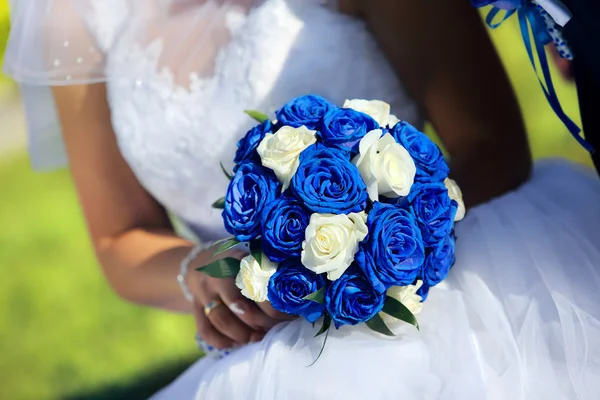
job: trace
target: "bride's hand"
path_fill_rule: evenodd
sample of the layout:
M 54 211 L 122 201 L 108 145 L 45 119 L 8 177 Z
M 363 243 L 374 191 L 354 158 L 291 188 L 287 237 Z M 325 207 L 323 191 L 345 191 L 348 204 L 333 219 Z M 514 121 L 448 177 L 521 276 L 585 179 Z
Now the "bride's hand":
M 194 295 L 193 309 L 199 335 L 211 346 L 221 349 L 226 349 L 252 342 L 260 341 L 268 330 L 283 320 L 290 319 L 290 316 L 276 311 L 267 303 L 256 304 L 243 296 L 235 284 L 235 278 L 223 279 L 212 278 L 202 273 L 192 273 L 188 276 L 189 280 L 189 286 Z M 243 258 L 246 254 L 240 251 L 235 250 L 223 255 L 225 257 Z

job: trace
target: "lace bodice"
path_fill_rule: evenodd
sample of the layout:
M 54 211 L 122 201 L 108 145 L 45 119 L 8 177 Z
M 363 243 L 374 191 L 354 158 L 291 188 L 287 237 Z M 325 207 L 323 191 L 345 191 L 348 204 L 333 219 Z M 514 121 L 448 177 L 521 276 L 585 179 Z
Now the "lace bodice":
M 143 186 L 168 210 L 185 222 L 202 240 L 212 240 L 225 235 L 219 211 L 211 208 L 213 202 L 224 195 L 228 181 L 221 171 L 219 161 L 231 170 L 237 140 L 254 124 L 243 110 L 254 109 L 269 113 L 296 96 L 309 93 L 319 94 L 339 104 L 347 98 L 381 99 L 391 104 L 396 115 L 417 125 L 421 123 L 417 108 L 406 95 L 387 61 L 362 21 L 341 14 L 326 0 L 169 0 L 140 2 L 131 0 L 86 0 L 87 8 L 82 11 L 80 0 L 48 0 L 63 14 L 61 3 L 68 2 L 84 19 L 86 29 L 96 44 L 83 59 L 71 43 L 58 36 L 57 53 L 70 50 L 57 60 L 47 60 L 51 68 L 70 59 L 76 64 L 101 54 L 102 73 L 107 77 L 107 87 L 113 125 L 121 152 Z M 81 76 L 70 74 L 62 79 L 74 81 Z M 168 5 L 169 18 L 158 18 Z M 98 76 L 100 66 L 86 68 Z M 31 1 L 31 10 L 38 11 L 39 7 Z M 51 75 L 60 78 L 61 72 Z
M 107 61 L 107 69 L 134 71 L 131 78 L 108 85 L 114 128 L 121 151 L 143 186 L 169 210 L 188 223 L 202 240 L 212 240 L 225 235 L 219 212 L 211 208 L 212 203 L 224 194 L 228 182 L 218 165 L 221 160 L 230 169 L 237 141 L 254 123 L 243 111 L 249 109 L 263 110 L 270 113 L 293 97 L 307 93 L 318 93 L 340 104 L 347 98 L 376 98 L 388 101 L 402 118 L 419 123 L 416 107 L 406 98 L 393 72 L 363 24 L 320 5 L 304 0 L 268 0 L 247 14 L 233 10 L 226 17 L 231 39 L 216 57 L 213 74 L 203 77 L 191 71 L 187 85 L 168 68 L 158 68 L 161 56 L 170 43 L 161 37 L 144 46 L 133 48 L 115 46 Z M 148 80 L 136 76 L 154 78 Z

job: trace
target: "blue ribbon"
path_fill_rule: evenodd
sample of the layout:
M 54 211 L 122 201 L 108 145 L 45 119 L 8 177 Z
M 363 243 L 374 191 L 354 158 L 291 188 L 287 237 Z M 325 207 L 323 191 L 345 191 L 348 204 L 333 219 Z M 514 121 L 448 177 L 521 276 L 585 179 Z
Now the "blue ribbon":
M 509 18 L 517 11 L 516 9 L 510 10 L 505 10 L 505 14 L 501 21 L 497 23 L 493 23 L 493 21 L 498 13 L 500 13 L 501 9 L 496 7 L 493 7 L 488 14 L 486 18 L 486 22 L 489 27 L 493 29 L 494 29 L 498 28 L 501 24 Z
M 536 6 L 530 2 L 521 4 L 518 8 L 511 10 L 505 10 L 505 14 L 501 21 L 494 23 L 495 18 L 502 10 L 494 6 L 487 16 L 486 23 L 490 28 L 495 29 L 514 14 L 517 13 L 520 27 L 525 46 L 531 63 L 534 69 L 536 76 L 549 103 L 554 112 L 565 125 L 571 134 L 578 142 L 582 146 L 590 153 L 594 153 L 594 148 L 580 135 L 581 130 L 566 114 L 561 106 L 552 81 L 550 70 L 544 46 L 552 41 L 552 39 L 548 32 L 543 18 Z M 533 54 L 533 48 L 529 28 L 530 26 L 533 36 L 533 44 L 536 50 L 544 81 L 540 78 Z

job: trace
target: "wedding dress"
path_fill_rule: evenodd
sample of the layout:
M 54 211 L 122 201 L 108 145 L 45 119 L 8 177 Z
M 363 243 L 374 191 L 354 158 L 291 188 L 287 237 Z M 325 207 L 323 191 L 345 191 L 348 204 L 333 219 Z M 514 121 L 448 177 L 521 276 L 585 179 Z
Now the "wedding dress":
M 424 122 L 418 109 L 408 96 L 362 22 L 337 12 L 326 0 L 235 0 L 231 1 L 167 0 L 13 0 L 13 27 L 4 70 L 20 82 L 27 109 L 32 160 L 37 168 L 49 168 L 65 162 L 57 119 L 48 86 L 106 82 L 114 129 L 122 154 L 143 186 L 202 242 L 225 237 L 220 214 L 210 206 L 227 188 L 218 162 L 230 168 L 237 140 L 254 124 L 242 111 L 250 108 L 270 112 L 300 94 L 317 93 L 341 105 L 346 98 L 380 99 L 389 103 L 397 116 L 419 126 Z M 259 343 L 248 345 L 222 358 L 206 356 L 154 399 L 383 399 L 597 399 L 600 391 L 600 180 L 588 170 L 562 161 L 539 162 L 530 181 L 517 190 L 470 210 L 457 229 L 456 263 L 446 282 L 432 289 L 420 318 L 421 332 L 408 325 L 396 327 L 399 335 L 389 339 L 358 326 L 331 331 L 321 358 L 313 366 L 323 342 L 310 323 L 298 320 L 277 326 Z

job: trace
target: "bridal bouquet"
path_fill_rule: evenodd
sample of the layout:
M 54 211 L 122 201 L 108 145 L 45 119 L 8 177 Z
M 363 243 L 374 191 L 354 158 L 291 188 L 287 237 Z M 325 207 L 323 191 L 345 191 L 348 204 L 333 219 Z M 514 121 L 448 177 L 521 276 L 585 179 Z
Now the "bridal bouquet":
M 248 245 L 249 255 L 241 261 L 229 258 L 221 259 L 199 269 L 214 277 L 236 277 L 236 283 L 245 296 L 256 302 L 269 301 L 278 311 L 300 316 L 314 324 L 323 317 L 319 334 L 328 332 L 332 322 L 335 327 L 364 323 L 370 328 L 385 335 L 393 335 L 388 325 L 402 320 L 419 328 L 415 315 L 421 311 L 429 289 L 444 280 L 454 262 L 454 223 L 465 215 L 461 192 L 456 183 L 448 178 L 449 169 L 439 148 L 422 132 L 391 114 L 389 105 L 381 101 L 349 100 L 341 108 L 318 96 L 310 95 L 295 99 L 276 112 L 276 120 L 272 121 L 259 112 L 247 112 L 260 122 L 239 141 L 233 174 L 223 170 L 230 180 L 227 194 L 213 205 L 221 209 L 225 228 L 234 236 L 219 242 L 215 254 L 219 254 L 241 244 Z

